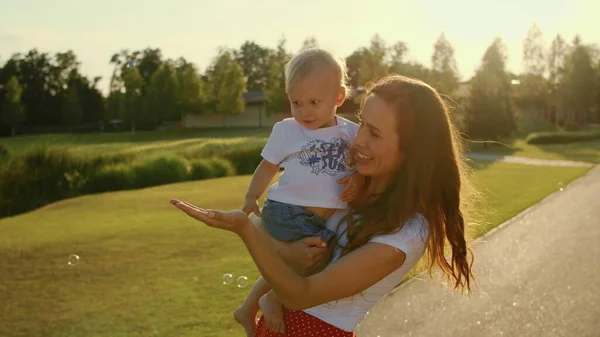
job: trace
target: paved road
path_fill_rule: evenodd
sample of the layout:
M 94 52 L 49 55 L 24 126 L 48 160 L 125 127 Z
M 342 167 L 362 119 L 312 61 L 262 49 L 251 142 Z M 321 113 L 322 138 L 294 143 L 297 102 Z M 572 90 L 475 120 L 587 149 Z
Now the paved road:
M 550 160 L 516 156 L 505 155 L 501 155 L 482 153 L 470 153 L 466 156 L 473 160 L 490 161 L 500 161 L 510 163 L 527 165 L 542 166 L 570 167 L 591 167 L 595 165 L 587 162 L 576 161 L 562 160 Z
M 476 254 L 475 269 L 480 290 L 470 298 L 452 293 L 424 277 L 406 283 L 378 304 L 358 327 L 357 337 L 428 336 L 486 337 L 491 336 L 557 336 L 600 337 L 600 166 L 596 166 L 585 176 L 575 181 L 561 192 L 557 192 L 482 238 L 474 244 Z

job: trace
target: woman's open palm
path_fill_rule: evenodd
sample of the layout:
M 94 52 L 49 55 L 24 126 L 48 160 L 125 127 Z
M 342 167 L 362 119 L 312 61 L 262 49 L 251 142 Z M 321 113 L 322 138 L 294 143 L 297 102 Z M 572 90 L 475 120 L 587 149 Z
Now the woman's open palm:
M 247 214 L 240 210 L 224 211 L 220 211 L 208 209 L 204 209 L 180 200 L 172 199 L 170 203 L 191 217 L 206 224 L 211 227 L 231 231 L 239 234 L 243 230 L 249 226 L 250 222 Z

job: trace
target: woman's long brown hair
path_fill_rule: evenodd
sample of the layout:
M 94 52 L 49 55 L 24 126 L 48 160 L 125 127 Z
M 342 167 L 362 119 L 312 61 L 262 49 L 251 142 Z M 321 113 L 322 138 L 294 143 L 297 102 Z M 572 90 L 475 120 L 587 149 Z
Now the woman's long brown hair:
M 397 75 L 383 77 L 367 90 L 365 98 L 374 94 L 396 109 L 398 123 L 397 128 L 400 138 L 399 151 L 403 159 L 397 170 L 396 178 L 383 193 L 368 199 L 358 205 L 352 205 L 346 219 L 348 224 L 346 230 L 348 242 L 342 249 L 342 256 L 368 242 L 373 236 L 398 232 L 405 222 L 419 212 L 429 223 L 429 235 L 426 239 L 430 276 L 435 265 L 439 267 L 448 280 L 453 283 L 455 289 L 471 291 L 473 277 L 471 269 L 472 263 L 468 261 L 465 234 L 464 208 L 469 204 L 460 202 L 465 183 L 465 165 L 462 158 L 462 147 L 459 135 L 453 125 L 446 105 L 436 90 L 421 81 Z M 448 243 L 450 250 L 450 261 L 445 254 L 445 248 Z

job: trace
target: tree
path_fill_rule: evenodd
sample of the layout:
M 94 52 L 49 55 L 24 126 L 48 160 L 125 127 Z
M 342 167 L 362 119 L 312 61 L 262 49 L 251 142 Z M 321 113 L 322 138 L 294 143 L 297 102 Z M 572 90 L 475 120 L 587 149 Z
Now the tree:
M 524 73 L 520 78 L 520 83 L 517 88 L 517 94 L 516 101 L 525 111 L 530 113 L 539 118 L 545 116 L 545 112 L 547 108 L 549 84 L 545 76 L 547 68 L 547 64 L 545 58 L 545 49 L 543 39 L 543 35 L 536 23 L 529 30 L 523 42 L 522 62 L 523 62 Z
M 147 91 L 144 113 L 142 120 L 146 122 L 150 122 L 156 124 L 160 121 L 165 120 L 175 120 L 180 119 L 181 115 L 179 108 L 181 94 L 177 71 L 171 61 L 167 61 L 154 73 Z
M 269 57 L 269 69 L 267 79 L 267 85 L 265 89 L 266 107 L 267 114 L 285 111 L 289 108 L 289 104 L 287 94 L 285 87 L 285 74 L 284 70 L 285 66 L 292 57 L 286 51 L 285 46 L 286 40 L 281 38 L 275 51 L 272 51 Z
M 104 117 L 104 121 L 108 122 L 114 119 L 119 119 L 126 115 L 125 108 L 125 100 L 124 93 L 117 91 L 111 91 L 106 100 Z
M 380 36 L 376 34 L 371 39 L 369 48 L 362 50 L 361 60 L 361 64 L 359 68 L 359 83 L 363 85 L 372 81 L 374 81 L 384 76 L 389 73 L 389 66 L 386 62 L 387 50 L 385 42 Z
M 216 112 L 223 115 L 228 115 L 242 113 L 245 108 L 245 103 L 242 96 L 246 89 L 245 81 L 243 71 L 240 65 L 235 61 L 232 51 L 225 49 L 221 49 L 211 65 L 207 71 L 207 80 L 209 88 L 208 92 L 209 102 Z
M 302 44 L 300 51 L 303 51 L 312 48 L 316 48 L 318 47 L 318 43 L 315 37 L 314 36 L 310 36 L 310 37 L 305 38 Z
M 596 92 L 595 113 L 595 117 L 592 117 L 592 121 L 595 123 L 600 123 L 600 84 L 597 88 Z M 598 60 L 596 68 L 596 73 L 597 83 L 600 83 L 600 60 Z
M 8 81 L 6 85 L 1 118 L 3 124 L 11 128 L 11 136 L 15 136 L 17 127 L 21 125 L 25 120 L 26 115 L 21 102 L 23 89 L 16 77 L 12 76 Z
M 97 86 L 102 77 L 96 76 L 91 81 L 82 76 L 80 76 L 69 82 L 69 87 L 73 87 L 77 88 L 83 114 L 81 121 L 83 123 L 91 124 L 99 122 L 103 120 L 105 99 Z
M 125 59 L 129 57 L 129 52 L 127 49 L 123 49 L 118 53 L 114 53 L 111 57 L 109 63 L 113 65 L 113 70 L 110 81 L 110 92 L 120 91 L 123 86 L 123 81 L 121 77 L 121 72 L 123 65 L 128 61 Z
M 387 52 L 389 56 L 389 64 L 391 68 L 395 68 L 399 66 L 404 63 L 409 50 L 407 43 L 402 41 L 397 41 L 392 47 L 391 46 Z
M 56 68 L 53 64 L 52 57 L 47 53 L 40 53 L 36 49 L 32 49 L 27 54 L 22 57 L 18 55 L 18 63 L 19 73 L 16 75 L 23 87 L 22 102 L 25 107 L 27 117 L 25 123 L 30 126 L 51 125 L 57 125 L 61 123 L 62 84 L 56 83 L 57 77 L 52 75 Z
M 562 115 L 564 108 L 564 104 L 566 100 L 566 96 L 563 77 L 565 72 L 565 61 L 569 48 L 567 44 L 559 33 L 554 39 L 551 44 L 547 59 L 548 78 L 549 86 L 549 102 L 555 111 L 554 116 L 555 123 L 558 125 L 563 119 Z
M 82 118 L 83 113 L 78 93 L 77 88 L 73 87 L 69 87 L 66 92 L 66 95 L 63 101 L 62 110 L 62 119 L 65 124 L 69 126 L 69 132 L 72 132 L 73 125 L 79 124 Z
M 234 52 L 235 58 L 242 68 L 246 81 L 247 90 L 262 90 L 266 85 L 269 68 L 269 50 L 260 46 L 252 41 L 247 41 L 242 44 L 239 50 Z
M 346 58 L 346 63 L 349 82 L 351 87 L 356 88 L 360 86 L 359 79 L 359 75 L 360 67 L 362 60 L 362 49 L 358 49 Z
M 136 50 L 131 53 L 128 49 L 124 49 L 119 52 L 112 55 L 109 63 L 114 65 L 110 83 L 110 91 L 120 90 L 124 84 L 123 81 L 123 74 L 129 69 L 133 67 L 137 68 L 143 80 L 143 84 L 141 88 L 142 95 L 145 95 L 147 88 L 150 83 L 152 77 L 162 64 L 163 60 L 162 51 L 158 48 L 147 48 L 143 50 Z
M 407 77 L 419 79 L 425 82 L 431 82 L 431 70 L 425 66 L 415 61 L 398 64 L 393 68 L 390 71 Z
M 145 93 L 146 88 L 150 83 L 153 76 L 163 64 L 163 58 L 161 50 L 158 48 L 153 49 L 151 48 L 147 48 L 140 52 L 134 52 L 135 55 L 141 55 L 135 59 L 136 65 L 139 69 L 140 74 L 144 80 L 144 84 L 143 93 Z
M 431 78 L 430 82 L 441 94 L 451 95 L 458 87 L 458 80 L 459 80 L 456 62 L 454 55 L 455 50 L 446 38 L 443 32 L 438 38 L 434 46 L 434 51 L 431 59 L 432 65 Z
M 562 84 L 565 88 L 567 113 L 566 120 L 566 124 L 581 124 L 588 122 L 589 113 L 594 102 L 596 92 L 598 85 L 596 75 L 592 65 L 590 53 L 588 46 L 583 45 L 579 36 L 576 36 L 573 42 L 573 47 L 571 51 L 567 56 L 565 60 L 564 75 Z
M 545 57 L 545 50 L 543 38 L 543 35 L 539 27 L 534 23 L 528 32 L 523 42 L 522 60 L 525 73 L 529 74 L 542 76 L 545 75 L 547 68 Z
M 504 43 L 500 38 L 496 38 L 486 51 L 482 59 L 482 63 L 471 82 L 471 92 L 465 108 L 465 116 L 466 132 L 472 139 L 497 140 L 502 137 L 509 136 L 516 128 L 510 93 L 510 81 L 505 68 L 506 60 L 506 55 Z
M 548 55 L 548 62 L 547 66 L 549 74 L 549 81 L 551 85 L 554 89 L 557 89 L 562 79 L 562 76 L 564 72 L 564 64 L 565 60 L 569 47 L 565 41 L 559 33 L 552 42 Z
M 176 69 L 177 71 L 177 76 L 179 84 L 179 96 L 178 100 L 180 104 L 179 108 L 182 119 L 185 114 L 199 112 L 203 110 L 206 99 L 205 86 L 203 80 L 194 64 L 186 62 L 183 58 L 180 58 Z
M 120 117 L 124 120 L 131 123 L 131 132 L 135 134 L 136 126 L 136 122 L 139 118 L 142 111 L 142 95 L 141 91 L 143 84 L 143 79 L 141 76 L 137 67 L 131 67 L 123 73 L 124 95 L 124 108 L 122 111 L 123 115 Z

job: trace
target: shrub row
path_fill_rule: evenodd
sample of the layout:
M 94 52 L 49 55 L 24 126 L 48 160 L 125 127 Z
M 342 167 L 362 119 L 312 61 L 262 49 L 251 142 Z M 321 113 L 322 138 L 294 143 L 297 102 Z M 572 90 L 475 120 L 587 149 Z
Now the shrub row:
M 82 193 L 94 193 L 123 190 L 143 188 L 148 187 L 191 180 L 200 180 L 235 175 L 235 170 L 232 164 L 226 160 L 221 158 L 197 159 L 190 161 L 177 157 L 164 156 L 145 161 L 107 166 L 100 169 L 86 181 L 83 187 Z
M 62 149 L 43 147 L 28 151 L 22 155 L 3 158 L 0 162 L 0 216 L 12 215 L 33 209 L 58 200 L 78 195 L 87 178 L 103 166 L 116 164 L 130 160 L 131 156 L 121 154 L 109 156 L 104 155 L 91 157 L 83 155 L 74 155 Z
M 94 156 L 75 154 L 66 150 L 49 147 L 33 149 L 19 155 L 9 155 L 0 148 L 0 217 L 13 215 L 28 211 L 58 200 L 85 194 L 141 188 L 191 180 L 197 180 L 252 173 L 261 160 L 260 151 L 265 143 L 252 142 L 240 144 L 210 145 L 200 151 L 185 153 L 181 156 L 170 155 L 151 158 L 140 158 L 133 154 L 122 154 Z
M 527 138 L 527 144 L 561 144 L 579 142 L 587 141 L 591 140 L 600 139 L 600 131 L 579 131 L 577 132 L 544 132 L 534 133 L 530 134 Z

